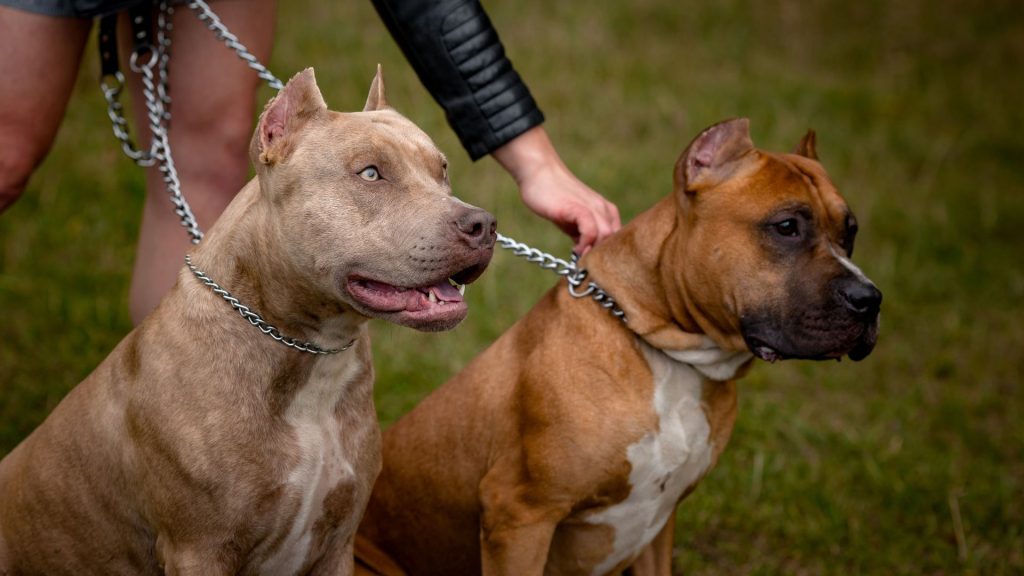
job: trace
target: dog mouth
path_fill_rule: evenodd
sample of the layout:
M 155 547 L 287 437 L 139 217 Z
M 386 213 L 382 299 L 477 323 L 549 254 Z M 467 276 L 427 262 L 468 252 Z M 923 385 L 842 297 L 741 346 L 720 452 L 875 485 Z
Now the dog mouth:
M 750 338 L 748 341 L 748 346 L 753 354 L 757 357 L 768 362 L 772 363 L 783 360 L 794 359 L 817 360 L 841 360 L 844 355 L 846 355 L 845 351 L 832 351 L 816 354 L 806 354 L 794 353 L 782 350 L 780 347 L 774 347 L 766 343 L 755 338 Z M 855 360 L 859 360 L 864 357 L 854 358 L 851 352 L 851 358 Z
M 483 268 L 471 267 L 451 276 L 414 286 L 401 286 L 361 276 L 351 276 L 347 282 L 347 291 L 358 306 L 365 314 L 421 330 L 430 331 L 440 331 L 452 328 L 464 319 L 468 312 L 465 296 L 466 285 L 476 279 Z
M 403 287 L 365 278 L 354 277 L 348 281 L 349 292 L 364 305 L 378 312 L 421 312 L 450 307 L 465 306 L 464 296 L 466 285 L 449 278 L 428 285 L 409 287 Z
M 757 357 L 771 363 L 782 360 L 794 359 L 813 360 L 841 360 L 844 356 L 854 361 L 864 360 L 873 350 L 878 338 L 878 320 L 877 315 L 872 321 L 850 325 L 844 329 L 838 329 L 822 332 L 816 331 L 789 333 L 764 324 L 746 326 L 742 333 L 749 350 Z
M 492 245 L 466 254 L 453 254 L 445 256 L 448 265 L 432 273 L 428 272 L 420 279 L 388 281 L 386 274 L 367 271 L 351 271 L 342 283 L 343 289 L 349 295 L 349 302 L 359 313 L 423 331 L 442 331 L 452 329 L 465 318 L 468 312 L 468 307 L 464 297 L 466 286 L 479 278 L 487 267 L 493 253 Z

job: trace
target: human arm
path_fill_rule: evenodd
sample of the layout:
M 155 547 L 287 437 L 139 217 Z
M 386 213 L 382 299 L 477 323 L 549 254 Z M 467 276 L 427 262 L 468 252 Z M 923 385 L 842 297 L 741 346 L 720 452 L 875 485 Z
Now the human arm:
M 545 118 L 526 86 L 506 56 L 499 38 L 482 6 L 475 0 L 372 0 L 379 14 L 426 88 L 445 110 L 448 121 L 473 160 L 492 154 L 517 182 L 523 202 L 537 214 L 552 221 L 575 240 L 577 251 L 584 252 L 595 242 L 618 229 L 619 217 L 616 207 L 580 181 L 564 164 L 541 125 Z

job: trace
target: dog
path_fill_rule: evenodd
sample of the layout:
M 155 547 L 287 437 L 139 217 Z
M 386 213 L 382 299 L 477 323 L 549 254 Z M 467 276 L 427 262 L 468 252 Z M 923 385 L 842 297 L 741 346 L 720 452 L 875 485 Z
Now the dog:
M 562 280 L 531 311 L 457 375 L 384 433 L 384 465 L 356 538 L 357 574 L 616 574 L 628 568 L 635 574 L 670 574 L 675 507 L 714 465 L 729 439 L 738 408 L 736 383 L 756 357 L 769 361 L 785 359 L 865 358 L 876 344 L 881 292 L 850 260 L 857 228 L 856 220 L 817 159 L 813 130 L 803 138 L 795 154 L 776 154 L 754 148 L 747 119 L 735 119 L 709 127 L 690 144 L 675 165 L 673 193 L 594 248 L 580 261 L 592 280 L 609 294 L 625 314 L 625 323 L 594 302 L 571 296 Z
M 352 574 L 353 537 L 380 466 L 380 432 L 372 397 L 373 372 L 367 322 L 372 317 L 427 331 L 451 329 L 468 311 L 457 285 L 475 280 L 490 261 L 495 239 L 494 217 L 452 196 L 445 157 L 426 134 L 388 105 L 379 66 L 362 113 L 328 111 L 310 68 L 294 76 L 262 113 L 249 150 L 257 172 L 190 256 L 197 270 L 274 326 L 265 330 L 318 354 L 283 345 L 245 321 L 193 271 L 183 267 L 176 285 L 155 311 L 58 405 L 51 415 L 0 463 L 0 574 Z

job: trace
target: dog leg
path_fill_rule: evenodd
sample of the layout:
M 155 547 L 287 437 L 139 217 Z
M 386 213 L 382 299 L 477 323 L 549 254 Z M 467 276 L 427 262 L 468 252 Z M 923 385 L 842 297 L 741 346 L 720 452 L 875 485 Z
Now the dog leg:
M 570 511 L 571 504 L 551 502 L 524 477 L 523 468 L 518 457 L 498 462 L 480 483 L 480 496 L 483 510 L 481 520 L 481 535 L 482 572 L 486 576 L 527 576 L 543 574 L 554 532 L 557 525 Z
M 382 550 L 360 533 L 357 533 L 354 543 L 355 569 L 355 576 L 406 576 L 404 570 Z
M 484 529 L 481 535 L 482 573 L 486 576 L 510 576 L 521 575 L 526 576 L 543 574 L 551 541 L 557 522 L 538 522 L 519 526 L 491 526 L 490 530 Z
M 313 567 L 308 573 L 311 576 L 353 576 L 361 573 L 357 571 L 354 560 L 354 552 L 353 541 L 350 539 L 343 544 L 338 542 L 328 548 L 328 550 Z

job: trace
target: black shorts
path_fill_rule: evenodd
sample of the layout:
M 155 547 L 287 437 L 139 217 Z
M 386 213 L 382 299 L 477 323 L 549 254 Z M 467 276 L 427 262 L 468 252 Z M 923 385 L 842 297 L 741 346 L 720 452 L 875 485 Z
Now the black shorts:
M 132 6 L 151 1 L 153 0 L 0 0 L 1 5 L 25 11 L 49 16 L 86 19 L 90 19 L 124 10 Z

